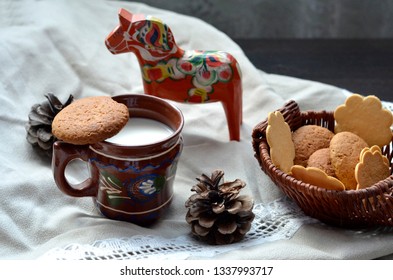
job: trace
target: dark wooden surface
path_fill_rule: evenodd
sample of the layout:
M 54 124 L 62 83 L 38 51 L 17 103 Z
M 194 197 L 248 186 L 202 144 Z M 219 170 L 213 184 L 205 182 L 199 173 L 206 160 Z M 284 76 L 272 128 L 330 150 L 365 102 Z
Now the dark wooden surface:
M 364 95 L 376 95 L 382 100 L 393 101 L 393 39 L 272 39 L 241 39 L 235 40 L 242 48 L 248 57 L 256 67 L 268 73 L 284 75 L 321 82 L 333 85 Z

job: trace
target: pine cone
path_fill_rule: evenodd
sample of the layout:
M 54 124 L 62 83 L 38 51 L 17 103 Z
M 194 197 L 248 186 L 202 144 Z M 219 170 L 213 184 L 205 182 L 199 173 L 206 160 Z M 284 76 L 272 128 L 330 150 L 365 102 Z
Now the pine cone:
M 246 184 L 238 178 L 232 182 L 223 182 L 224 171 L 217 170 L 212 173 L 211 179 L 203 173 L 197 180 L 200 181 L 190 189 L 195 192 L 186 202 L 185 205 L 188 210 L 186 217 L 186 221 L 191 225 L 193 234 L 197 236 L 202 240 L 212 244 L 228 244 L 240 241 L 249 230 L 255 215 L 252 211 L 253 205 L 253 200 L 248 196 L 243 195 L 239 197 L 239 192 Z
M 29 143 L 39 148 L 45 152 L 50 157 L 52 153 L 52 145 L 57 139 L 53 136 L 52 131 L 52 122 L 54 118 L 62 109 L 70 104 L 73 100 L 73 96 L 71 94 L 67 100 L 63 105 L 55 95 L 49 93 L 44 96 L 48 99 L 40 104 L 36 104 L 32 106 L 31 110 L 28 116 L 29 120 L 25 127 L 27 132 L 26 138 Z

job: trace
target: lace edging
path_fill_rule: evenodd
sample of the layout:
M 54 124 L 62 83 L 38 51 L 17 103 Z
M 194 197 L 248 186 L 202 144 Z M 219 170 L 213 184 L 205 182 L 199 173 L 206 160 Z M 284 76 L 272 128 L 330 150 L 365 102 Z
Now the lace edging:
M 196 258 L 210 258 L 223 253 L 278 240 L 288 239 L 292 237 L 300 227 L 304 224 L 317 221 L 305 215 L 297 205 L 288 198 L 284 197 L 265 205 L 261 203 L 254 206 L 254 210 L 255 217 L 250 230 L 242 241 L 234 244 L 215 246 L 208 245 L 195 239 L 190 233 L 173 238 L 166 238 L 156 235 L 143 236 L 141 235 L 129 237 L 98 240 L 91 244 L 81 244 L 73 243 L 61 248 L 54 248 L 43 255 L 40 259 L 77 260 L 113 260 L 136 259 L 186 259 L 191 257 Z

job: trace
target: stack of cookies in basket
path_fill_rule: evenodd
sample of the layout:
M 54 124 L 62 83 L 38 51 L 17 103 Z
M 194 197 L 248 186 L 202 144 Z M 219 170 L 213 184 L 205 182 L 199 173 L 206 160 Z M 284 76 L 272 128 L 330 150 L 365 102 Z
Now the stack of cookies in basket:
M 382 108 L 381 100 L 374 96 L 363 97 L 357 94 L 350 95 L 343 105 L 338 106 L 334 112 L 335 128 L 333 132 L 324 127 L 315 125 L 305 125 L 292 132 L 279 111 L 269 113 L 266 135 L 270 150 L 271 159 L 275 166 L 296 179 L 320 187 L 333 190 L 356 190 L 366 188 L 390 176 L 390 163 L 388 159 L 382 152 L 382 147 L 390 143 L 393 135 L 391 128 L 393 124 L 393 116 L 390 111 Z

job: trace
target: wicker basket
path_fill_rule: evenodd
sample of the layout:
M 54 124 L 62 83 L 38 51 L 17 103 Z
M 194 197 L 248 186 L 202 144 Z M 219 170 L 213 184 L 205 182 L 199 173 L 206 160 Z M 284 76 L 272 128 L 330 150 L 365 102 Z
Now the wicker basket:
M 329 190 L 305 183 L 296 179 L 280 170 L 272 163 L 269 152 L 269 146 L 266 139 L 267 119 L 254 127 L 252 136 L 253 140 L 253 148 L 257 159 L 261 168 L 283 192 L 295 201 L 304 212 L 305 214 L 318 219 L 328 224 L 341 227 L 350 228 L 355 228 L 381 226 L 393 226 L 393 175 L 387 178 L 366 189 L 358 190 L 339 191 Z M 334 119 L 333 112 L 322 111 L 318 112 L 312 111 L 300 112 L 298 105 L 295 101 L 290 101 L 282 108 L 277 110 L 283 114 L 285 120 L 293 132 L 301 126 L 311 124 L 323 126 L 334 132 Z M 391 173 L 393 169 L 392 164 L 393 151 L 392 142 L 382 149 L 383 154 L 387 156 L 391 164 Z

